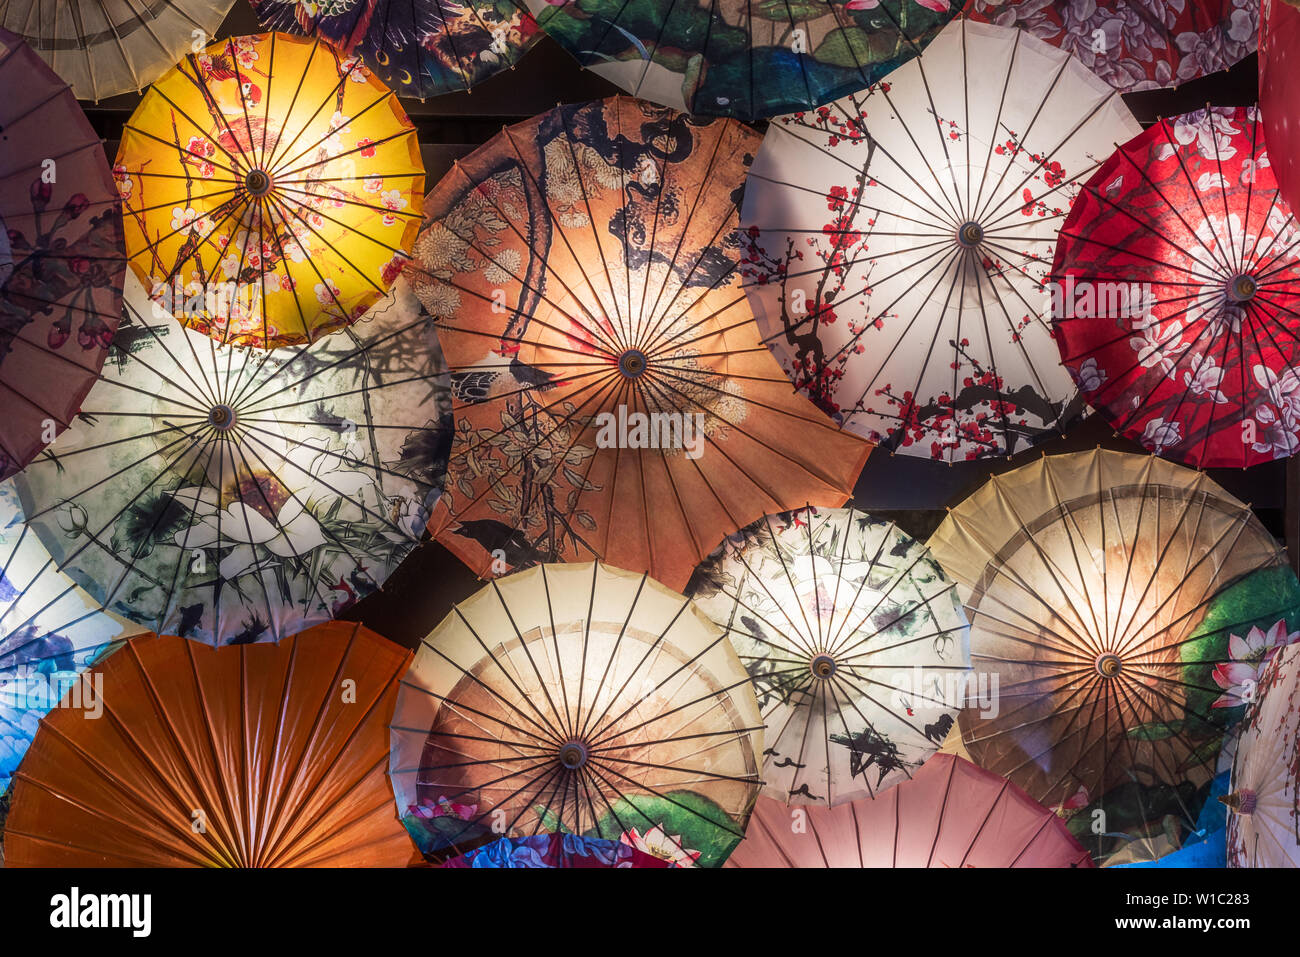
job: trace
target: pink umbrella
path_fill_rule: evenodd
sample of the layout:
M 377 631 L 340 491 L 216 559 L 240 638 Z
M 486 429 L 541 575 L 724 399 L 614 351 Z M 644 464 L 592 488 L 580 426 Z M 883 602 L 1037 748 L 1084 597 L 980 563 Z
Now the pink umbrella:
M 726 867 L 830 868 L 835 867 L 1092 867 L 1091 857 L 1056 816 L 1010 782 L 955 755 L 939 754 L 927 762 L 913 777 L 873 799 L 863 799 L 834 807 L 810 806 L 789 807 L 767 797 L 759 797 L 745 836 L 727 862 Z

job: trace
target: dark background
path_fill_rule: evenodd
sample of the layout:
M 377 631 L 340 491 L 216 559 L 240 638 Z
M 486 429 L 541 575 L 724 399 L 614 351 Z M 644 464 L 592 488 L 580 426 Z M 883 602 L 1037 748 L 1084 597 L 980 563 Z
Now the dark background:
M 497 75 L 466 93 L 403 103 L 418 130 L 427 173 L 426 187 L 431 189 L 456 159 L 467 154 L 502 129 L 561 103 L 582 102 L 622 92 L 580 66 L 545 36 L 513 70 Z M 1139 445 L 1118 437 L 1095 415 L 1056 439 L 1013 458 L 951 465 L 905 455 L 873 454 L 860 476 L 853 499 L 858 508 L 886 514 L 916 538 L 926 538 L 944 517 L 945 509 L 958 503 L 992 474 L 1017 467 L 1042 454 L 1104 447 L 1147 455 Z M 447 614 L 453 603 L 469 596 L 480 586 L 474 575 L 440 545 L 426 541 L 412 553 L 381 590 L 358 603 L 345 617 L 358 620 L 394 641 L 413 647 Z M 1252 507 L 1264 525 L 1288 546 L 1293 566 L 1300 551 L 1300 469 L 1292 460 L 1242 469 L 1207 470 L 1214 480 Z M 1207 105 L 1238 106 L 1256 102 L 1257 60 L 1252 56 L 1231 70 L 1186 84 L 1178 89 L 1125 95 L 1129 107 L 1143 125 Z M 140 97 L 127 95 L 83 106 L 112 158 L 116 154 L 118 137 Z M 237 0 L 217 38 L 262 32 L 249 4 Z

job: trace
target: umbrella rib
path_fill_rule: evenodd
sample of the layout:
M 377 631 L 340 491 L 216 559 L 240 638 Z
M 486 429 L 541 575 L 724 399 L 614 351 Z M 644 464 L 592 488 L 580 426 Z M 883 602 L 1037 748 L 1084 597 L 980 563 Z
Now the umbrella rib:
M 638 583 L 636 591 L 629 606 L 594 693 L 590 701 L 591 705 L 586 720 L 576 721 L 578 728 L 577 736 L 584 739 L 593 729 L 591 722 L 594 716 L 607 678 L 617 656 L 624 636 L 631 621 L 649 576 L 645 571 Z M 586 639 L 584 634 L 584 655 L 583 664 L 584 680 L 580 683 L 579 690 L 585 685 Z M 594 596 L 595 575 L 593 571 L 593 583 L 591 601 L 594 606 Z M 608 714 L 608 708 L 602 714 L 602 718 Z M 589 627 L 590 617 L 584 622 Z M 581 709 L 581 699 L 579 705 L 579 716 Z M 593 563 L 597 569 L 598 564 Z
M 595 773 L 597 767 L 615 777 L 634 786 L 642 788 L 661 800 L 689 813 L 715 828 L 722 830 L 740 839 L 744 837 L 743 831 L 738 831 L 729 823 L 721 823 L 710 818 L 691 807 L 682 803 L 671 796 L 663 793 L 647 784 L 633 780 L 615 769 L 593 758 L 589 763 Z M 635 807 L 634 803 L 620 792 L 616 786 L 601 774 L 601 779 L 609 786 L 627 803 Z
M 285 158 L 296 146 L 303 134 L 331 101 L 338 102 L 340 92 L 359 64 L 359 60 L 351 65 L 346 72 L 339 75 L 338 81 L 308 118 L 299 124 L 293 139 L 281 148 L 282 144 L 278 136 L 269 161 L 266 165 L 266 171 L 276 170 L 284 174 Z M 311 74 L 311 68 L 322 42 L 316 37 L 302 69 L 302 73 L 294 96 L 284 114 L 284 126 L 288 127 L 293 117 L 299 94 L 305 81 Z M 325 136 L 295 156 L 295 161 L 326 140 L 337 130 L 332 127 Z M 338 66 L 337 54 L 327 45 L 325 49 Z
M 559 710 L 550 692 L 549 687 L 536 663 L 528 646 L 528 642 L 519 627 L 495 580 L 489 583 L 493 593 L 497 598 L 518 640 L 519 645 L 535 675 L 551 710 L 555 714 L 556 722 L 554 726 L 548 725 L 557 738 L 562 732 L 566 720 Z

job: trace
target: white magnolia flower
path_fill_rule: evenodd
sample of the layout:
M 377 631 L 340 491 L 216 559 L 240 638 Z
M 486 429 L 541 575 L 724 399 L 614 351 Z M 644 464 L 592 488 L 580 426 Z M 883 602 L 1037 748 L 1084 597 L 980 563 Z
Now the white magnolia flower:
M 1181 427 L 1179 423 L 1175 421 L 1166 422 L 1163 418 L 1156 418 L 1149 421 L 1145 426 L 1141 440 L 1143 445 L 1157 454 L 1167 448 L 1177 444 L 1182 440 Z

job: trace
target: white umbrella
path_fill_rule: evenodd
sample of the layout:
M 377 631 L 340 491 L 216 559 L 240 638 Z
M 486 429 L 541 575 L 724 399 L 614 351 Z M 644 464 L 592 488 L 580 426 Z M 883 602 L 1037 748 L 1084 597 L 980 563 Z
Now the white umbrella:
M 922 54 L 861 94 L 774 120 L 750 174 L 741 221 L 748 231 L 747 290 L 766 340 L 799 387 L 844 426 L 892 450 L 948 461 L 1011 453 L 1060 428 L 1082 408 L 1052 340 L 1044 290 L 1058 230 L 1080 185 L 1118 143 L 1141 131 L 1117 93 L 1068 54 L 1017 30 L 960 20 L 948 26 Z
M 418 542 L 439 489 L 450 441 L 449 384 L 431 325 L 404 283 L 354 327 L 305 347 L 263 351 L 223 347 L 151 305 L 133 276 L 127 282 L 127 308 L 102 378 L 90 391 L 78 421 L 16 480 L 29 523 L 64 571 L 106 607 L 156 631 L 220 644 L 277 639 L 334 616 L 378 586 Z
M 970 660 L 967 625 L 955 587 L 924 547 L 890 523 L 855 510 L 807 508 L 764 518 L 728 539 L 697 571 L 688 590 L 702 610 L 724 629 L 753 680 L 767 730 L 763 793 L 784 803 L 833 805 L 875 795 L 909 777 L 941 746 L 964 699 Z
M 1230 808 L 1227 833 L 1229 867 L 1300 867 L 1300 645 L 1294 644 L 1279 649 L 1261 674 L 1238 741 L 1231 781 L 1232 792 L 1223 800 Z

